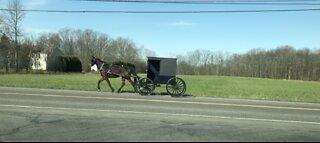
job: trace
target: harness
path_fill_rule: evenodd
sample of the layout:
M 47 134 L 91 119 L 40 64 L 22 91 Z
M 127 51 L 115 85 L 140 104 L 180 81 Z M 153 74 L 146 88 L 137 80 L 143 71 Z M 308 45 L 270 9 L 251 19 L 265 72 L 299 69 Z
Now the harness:
M 107 73 L 112 74 L 111 69 L 111 68 L 113 65 L 114 64 L 110 64 L 108 69 Z
M 99 70 L 102 71 L 103 69 L 103 67 L 105 63 L 103 62 Z
M 113 64 L 110 64 L 108 68 L 108 71 L 105 73 L 111 74 L 115 74 L 111 72 L 111 68 L 113 67 Z M 99 70 L 102 71 L 104 71 L 104 68 L 103 68 L 105 64 L 104 62 L 103 62 Z M 122 66 L 123 68 L 123 65 Z
M 124 76 L 126 74 L 122 73 L 118 74 L 114 73 L 111 72 L 111 68 L 115 66 L 118 66 L 124 68 L 124 65 L 116 65 L 110 64 L 107 71 L 105 72 L 108 74 L 120 76 Z M 104 68 L 103 68 L 105 64 L 104 62 L 103 62 L 99 70 L 102 72 L 103 70 L 104 72 Z

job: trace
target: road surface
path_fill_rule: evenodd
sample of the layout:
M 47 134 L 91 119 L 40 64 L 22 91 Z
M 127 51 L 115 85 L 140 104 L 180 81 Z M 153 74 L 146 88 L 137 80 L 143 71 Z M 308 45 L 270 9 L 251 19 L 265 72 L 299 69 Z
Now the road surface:
M 102 92 L 79 91 L 23 88 L 0 87 L 0 141 L 320 141 L 320 104 L 263 101 L 253 100 L 233 99 L 211 98 L 191 97 L 179 98 L 173 98 L 169 96 L 141 96 L 137 94 L 121 94 Z

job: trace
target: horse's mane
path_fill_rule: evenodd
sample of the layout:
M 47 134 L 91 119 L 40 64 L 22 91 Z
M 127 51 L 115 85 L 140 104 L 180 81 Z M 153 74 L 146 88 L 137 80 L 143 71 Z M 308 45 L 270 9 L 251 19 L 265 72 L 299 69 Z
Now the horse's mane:
M 94 60 L 98 61 L 102 63 L 107 63 L 99 58 L 93 57 L 92 56 L 92 60 Z
M 127 62 L 119 61 L 115 61 L 117 62 L 113 62 L 112 65 L 116 65 L 123 66 L 121 65 L 125 66 L 135 69 L 135 65 L 131 63 Z M 101 62 L 106 63 L 104 64 L 108 64 L 108 63 L 98 58 L 95 58 Z
M 117 61 L 112 63 L 114 65 L 121 65 L 130 67 L 134 69 L 135 69 L 135 65 L 131 63 L 127 62 L 120 61 Z

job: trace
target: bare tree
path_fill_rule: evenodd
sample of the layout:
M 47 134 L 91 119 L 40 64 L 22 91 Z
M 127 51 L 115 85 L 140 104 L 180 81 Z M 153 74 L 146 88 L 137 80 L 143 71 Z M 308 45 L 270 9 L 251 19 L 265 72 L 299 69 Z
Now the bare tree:
M 30 69 L 32 64 L 31 58 L 33 54 L 35 51 L 35 47 L 32 39 L 30 38 L 26 38 L 23 42 L 21 46 L 22 46 L 20 57 L 20 66 L 21 68 L 25 68 L 25 69 L 27 73 Z
M 139 58 L 138 52 L 138 48 L 137 48 L 135 43 L 131 40 L 127 38 L 118 37 L 118 38 L 112 41 L 111 46 L 112 52 L 116 53 L 115 54 L 114 60 L 115 58 L 118 61 L 130 62 L 135 61 Z
M 71 56 L 75 56 L 75 52 L 76 48 L 75 41 L 76 41 L 75 39 L 76 37 L 74 33 L 76 33 L 73 30 L 66 28 L 61 30 L 60 29 L 59 33 L 61 40 L 61 47 L 65 55 Z
M 138 52 L 142 55 L 141 56 L 140 58 L 145 61 L 147 61 L 147 57 L 155 57 L 157 55 L 155 51 L 145 48 L 142 46 L 138 49 L 140 51 Z
M 0 15 L 0 32 L 1 34 L 5 32 L 4 31 L 3 29 L 4 29 L 3 25 L 4 21 L 3 22 L 3 17 L 4 16 Z
M 9 58 L 9 52 L 11 44 L 9 39 L 4 33 L 1 37 L 0 42 L 0 59 L 2 59 L 2 63 L 4 66 L 7 74 L 9 71 L 9 65 L 10 67 Z
M 18 44 L 18 39 L 21 34 L 21 22 L 25 15 L 26 14 L 22 11 L 23 7 L 21 0 L 8 0 L 8 4 L 7 6 L 8 10 L 5 13 L 5 20 L 4 18 L 6 28 L 9 36 L 14 38 L 11 39 L 14 39 L 14 55 L 16 71 L 17 73 L 19 70 L 19 52 L 20 50 Z

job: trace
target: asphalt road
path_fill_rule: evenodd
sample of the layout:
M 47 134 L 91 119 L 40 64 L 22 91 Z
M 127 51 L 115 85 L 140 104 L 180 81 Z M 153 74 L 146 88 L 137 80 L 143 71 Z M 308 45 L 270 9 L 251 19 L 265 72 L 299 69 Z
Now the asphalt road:
M 57 90 L 22 88 L 16 88 L 0 87 L 0 141 L 320 141 L 320 104 L 281 102 L 232 99 L 190 97 L 180 98 L 172 98 L 169 96 L 141 96 L 137 94 L 120 94 L 101 92 L 73 91 L 69 90 Z

